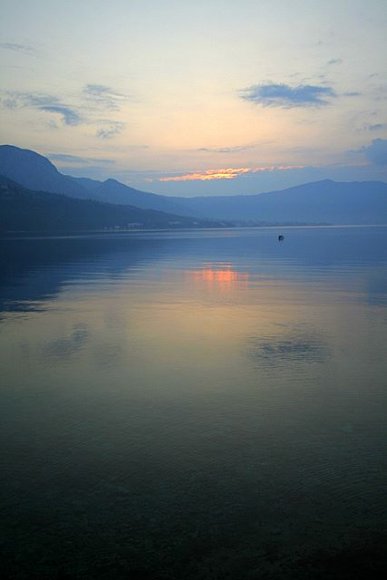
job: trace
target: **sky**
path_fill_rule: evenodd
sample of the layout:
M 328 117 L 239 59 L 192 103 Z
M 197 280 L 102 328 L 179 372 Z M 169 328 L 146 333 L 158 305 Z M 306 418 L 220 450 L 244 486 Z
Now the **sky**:
M 1 0 L 0 43 L 0 142 L 36 151 L 48 157 L 62 173 L 99 179 L 114 178 L 139 189 L 169 195 L 208 195 L 253 194 L 322 179 L 344 181 L 387 180 L 387 1 L 378 0 L 109 0 Z

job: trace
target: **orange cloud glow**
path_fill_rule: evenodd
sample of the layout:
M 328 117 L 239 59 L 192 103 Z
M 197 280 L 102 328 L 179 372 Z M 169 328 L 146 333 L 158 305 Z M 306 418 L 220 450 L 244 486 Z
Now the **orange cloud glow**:
M 246 173 L 248 173 L 252 170 L 249 168 L 225 168 L 227 169 L 209 170 L 203 172 L 191 173 L 183 175 L 170 177 L 163 177 L 158 181 L 167 182 L 190 181 L 197 181 L 195 180 L 204 181 L 210 180 L 229 179 L 233 179 L 240 175 Z
M 220 180 L 225 179 L 229 180 L 234 179 L 241 175 L 249 173 L 269 172 L 278 171 L 283 171 L 295 169 L 301 169 L 305 167 L 302 165 L 280 165 L 276 166 L 267 166 L 251 168 L 229 168 L 213 170 L 207 170 L 203 172 L 197 172 L 185 174 L 177 176 L 163 177 L 159 178 L 159 181 L 164 182 L 199 181 Z

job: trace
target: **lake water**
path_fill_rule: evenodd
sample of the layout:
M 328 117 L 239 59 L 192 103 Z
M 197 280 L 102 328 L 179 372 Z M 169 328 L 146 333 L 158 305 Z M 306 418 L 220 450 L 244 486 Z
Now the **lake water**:
M 7 578 L 121 578 L 234 580 L 265 579 L 375 578 L 386 570 L 387 294 L 387 228 L 382 227 L 310 228 L 179 231 L 1 240 L 0 338 L 2 438 L 1 529 L 2 575 Z

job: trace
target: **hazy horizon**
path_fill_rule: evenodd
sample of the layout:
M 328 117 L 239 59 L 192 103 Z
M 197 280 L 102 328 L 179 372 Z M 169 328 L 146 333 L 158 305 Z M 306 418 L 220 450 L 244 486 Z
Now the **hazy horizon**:
M 211 184 L 211 191 L 206 192 L 206 182 L 195 181 L 192 189 L 184 192 L 166 190 L 164 193 L 154 191 L 151 184 L 144 184 L 144 187 L 134 188 L 145 193 L 153 193 L 170 197 L 203 197 L 207 196 L 212 197 L 228 197 L 238 195 L 251 195 L 275 192 L 310 184 L 323 182 L 346 183 L 354 183 L 371 182 L 387 183 L 387 176 L 385 180 L 379 179 L 334 179 L 331 177 L 327 177 L 321 172 L 316 171 L 315 174 L 309 176 L 309 181 L 301 180 L 302 173 L 300 173 L 298 178 L 283 183 L 279 182 L 277 188 L 265 189 L 248 193 L 243 188 L 241 182 L 245 184 L 253 183 L 249 176 L 241 176 L 240 186 L 242 190 L 237 193 L 233 191 L 233 184 L 228 180 L 215 180 Z M 111 180 L 117 181 L 132 188 L 133 184 L 122 181 L 116 173 L 107 174 L 101 177 L 90 177 L 86 169 L 83 171 L 79 169 L 72 168 L 62 169 L 57 161 L 53 161 L 38 151 L 14 145 L 9 143 L 1 143 L 0 147 L 10 147 L 37 154 L 48 159 L 61 175 L 68 177 L 73 177 L 79 179 L 91 179 L 101 183 Z

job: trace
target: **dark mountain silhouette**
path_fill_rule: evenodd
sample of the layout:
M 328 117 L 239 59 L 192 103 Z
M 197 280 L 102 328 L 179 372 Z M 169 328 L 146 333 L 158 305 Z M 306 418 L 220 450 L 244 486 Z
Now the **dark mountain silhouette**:
M 111 203 L 124 204 L 128 204 L 147 209 L 156 209 L 162 211 L 171 212 L 184 215 L 185 209 L 184 204 L 180 204 L 178 200 L 170 197 L 158 195 L 157 194 L 140 191 L 123 184 L 114 179 L 109 179 L 103 182 L 96 182 L 91 190 L 91 184 L 87 184 L 89 191 L 94 199 Z M 80 181 L 85 185 L 84 180 Z
M 76 199 L 60 194 L 29 190 L 3 176 L 0 176 L 0 232 L 12 232 L 16 231 L 37 232 L 84 231 L 133 227 L 158 228 L 217 226 L 215 222 L 186 218 L 153 210 L 145 210 L 130 206 L 122 206 L 89 200 Z
M 87 189 L 72 179 L 60 173 L 52 163 L 48 159 L 33 151 L 22 149 L 9 145 L 2 145 L 0 148 L 0 174 L 29 189 L 49 192 L 87 199 L 89 196 Z
M 53 164 L 45 157 L 33 151 L 22 149 L 9 145 L 1 145 L 0 150 L 0 174 L 29 189 L 54 193 L 59 193 L 82 199 L 90 199 L 114 204 L 135 206 L 144 209 L 153 209 L 175 214 L 184 215 L 184 207 L 169 197 L 140 191 L 123 184 L 113 179 L 109 179 L 103 182 L 94 179 L 70 177 L 59 172 Z
M 69 177 L 74 183 L 79 185 L 85 190 L 89 192 L 93 192 L 96 189 L 101 185 L 101 181 L 95 180 L 96 179 L 86 178 L 82 177 L 78 178 L 70 176 L 66 176 L 64 177 Z M 1 148 L 0 150 L 0 156 L 1 154 Z
M 230 220 L 236 222 L 263 223 L 312 223 L 349 224 L 376 224 L 387 223 L 387 184 L 383 182 L 337 182 L 326 180 L 302 185 L 283 190 L 253 195 L 246 195 L 186 198 L 157 195 L 153 193 L 139 191 L 110 178 L 103 182 L 86 178 L 74 178 L 61 174 L 49 160 L 35 152 L 5 145 L 0 147 L 0 173 L 30 189 L 59 193 L 83 199 L 91 199 L 114 204 L 134 206 L 138 208 L 162 211 L 181 216 L 197 217 L 203 219 Z

